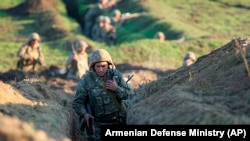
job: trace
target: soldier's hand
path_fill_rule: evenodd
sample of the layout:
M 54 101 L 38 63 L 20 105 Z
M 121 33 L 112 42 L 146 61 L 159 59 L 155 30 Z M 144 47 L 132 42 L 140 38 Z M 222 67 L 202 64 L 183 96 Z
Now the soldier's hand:
M 106 84 L 106 88 L 110 90 L 115 91 L 118 87 L 117 83 L 114 76 L 113 79 L 114 80 L 107 80 Z
M 87 127 L 89 127 L 89 123 L 90 125 L 89 120 L 90 118 L 94 119 L 95 118 L 91 115 L 87 113 L 85 114 L 84 115 L 84 119 L 86 123 Z
M 46 64 L 42 63 L 44 64 L 41 64 L 41 67 L 45 69 L 47 68 Z
M 78 60 L 76 55 L 74 54 L 72 58 L 72 60 L 73 60 L 77 61 Z
M 32 61 L 32 62 L 36 60 L 32 57 L 30 57 L 26 60 L 31 61 Z

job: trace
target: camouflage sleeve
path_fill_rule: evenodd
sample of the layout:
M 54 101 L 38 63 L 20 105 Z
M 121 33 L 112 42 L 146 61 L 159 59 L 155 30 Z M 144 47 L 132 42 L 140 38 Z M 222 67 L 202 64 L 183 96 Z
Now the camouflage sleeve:
M 87 85 L 86 78 L 86 76 L 85 76 L 81 78 L 78 84 L 75 97 L 74 97 L 72 105 L 75 112 L 80 116 L 85 116 L 83 115 L 87 113 L 85 108 L 85 104 L 87 97 L 87 91 L 85 87 L 83 87 Z
M 123 100 L 127 99 L 129 94 L 131 93 L 131 89 L 129 85 L 127 84 L 122 75 L 117 69 L 115 72 L 115 78 L 118 85 L 118 87 L 116 91 L 115 92 L 116 96 L 121 100 Z
M 93 39 L 96 41 L 102 42 L 103 41 L 102 37 L 101 33 L 102 35 L 101 31 L 101 27 L 100 29 L 96 23 L 92 29 L 91 34 Z

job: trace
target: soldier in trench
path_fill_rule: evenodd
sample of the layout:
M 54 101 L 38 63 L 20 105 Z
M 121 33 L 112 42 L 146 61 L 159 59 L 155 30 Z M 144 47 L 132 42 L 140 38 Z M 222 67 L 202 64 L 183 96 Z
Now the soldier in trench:
M 106 50 L 102 49 L 98 49 L 93 52 L 90 57 L 89 62 L 89 71 L 79 80 L 75 96 L 73 100 L 73 107 L 74 111 L 78 114 L 81 122 L 78 123 L 81 124 L 77 127 L 80 127 L 79 131 L 84 134 L 84 131 L 87 131 L 89 140 L 97 141 L 101 141 L 101 134 L 100 127 L 103 125 L 121 125 L 127 124 L 126 115 L 126 111 L 123 106 L 122 101 L 127 99 L 129 95 L 132 91 L 131 87 L 125 81 L 122 75 L 115 67 L 110 55 Z
M 38 33 L 34 32 L 30 34 L 27 41 L 25 42 L 17 52 L 17 57 L 18 55 L 19 59 L 17 62 L 17 69 L 19 69 L 25 71 L 36 71 L 37 69 L 37 65 L 41 66 L 42 68 L 46 68 L 46 66 L 44 62 L 44 55 L 41 48 L 40 43 L 41 38 L 40 37 Z

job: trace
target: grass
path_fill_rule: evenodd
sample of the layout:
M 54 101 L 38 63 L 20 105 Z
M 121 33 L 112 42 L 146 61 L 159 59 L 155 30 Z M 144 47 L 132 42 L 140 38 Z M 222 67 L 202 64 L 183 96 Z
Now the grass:
M 198 57 L 209 53 L 213 50 L 223 46 L 233 38 L 239 36 L 248 36 L 248 32 L 250 19 L 245 16 L 250 14 L 248 0 L 235 1 L 231 0 L 227 1 L 223 0 L 207 0 L 203 1 L 195 0 L 186 1 L 182 0 L 178 1 L 166 0 L 148 1 L 139 3 L 133 0 L 129 1 L 121 2 L 116 6 L 123 12 L 148 12 L 143 16 L 128 21 L 122 26 L 117 29 L 118 38 L 117 45 L 110 47 L 102 43 L 95 42 L 83 36 L 80 26 L 75 19 L 68 17 L 63 1 L 59 1 L 59 5 L 56 8 L 59 14 L 58 18 L 62 21 L 62 27 L 73 35 L 52 41 L 43 41 L 41 42 L 45 56 L 45 60 L 48 65 L 55 64 L 64 65 L 69 50 L 64 50 L 63 47 L 66 41 L 75 36 L 79 36 L 90 44 L 96 48 L 103 48 L 108 50 L 111 54 L 116 63 L 128 62 L 140 64 L 145 64 L 151 67 L 160 67 L 155 64 L 163 65 L 161 67 L 170 66 L 177 68 L 182 64 L 183 55 L 188 51 L 192 51 L 196 53 Z M 4 71 L 15 67 L 16 55 L 17 50 L 24 41 L 30 32 L 35 31 L 36 19 L 35 15 L 27 17 L 14 17 L 5 12 L 4 9 L 20 4 L 24 0 L 12 0 L 14 1 L 3 0 L 0 9 L 0 29 L 2 33 L 0 36 L 0 55 L 7 59 L 1 59 L 0 71 Z M 93 3 L 87 0 L 82 1 L 77 0 L 77 14 L 82 16 Z M 163 31 L 167 37 L 166 42 L 161 43 L 154 39 L 154 35 L 158 31 Z M 171 41 L 185 36 L 186 41 L 180 44 Z
M 124 26 L 119 30 L 118 34 L 120 34 L 121 42 L 131 41 L 133 37 L 137 37 L 138 42 L 134 42 L 136 47 L 137 48 L 141 48 L 140 43 L 145 45 L 149 48 L 160 48 L 161 45 L 156 43 L 152 45 L 144 42 L 144 39 L 152 39 L 154 34 L 159 30 L 164 31 L 167 37 L 167 41 L 178 38 L 182 36 L 186 37 L 187 42 L 180 44 L 168 44 L 163 46 L 169 46 L 164 51 L 160 49 L 160 52 L 169 52 L 170 56 L 166 60 L 160 59 L 162 63 L 164 62 L 172 62 L 172 60 L 178 60 L 175 62 L 177 66 L 181 64 L 183 54 L 189 50 L 196 52 L 198 57 L 209 53 L 213 50 L 222 46 L 228 42 L 233 38 L 237 36 L 245 36 L 249 34 L 247 29 L 249 28 L 247 24 L 250 20 L 245 17 L 250 10 L 233 6 L 226 6 L 224 1 L 196 1 L 198 0 L 182 1 L 160 0 L 158 1 L 149 1 L 142 3 L 142 7 L 150 12 L 148 17 L 139 18 L 133 21 L 128 22 L 128 24 Z M 246 5 L 249 3 L 245 0 L 238 2 Z M 236 4 L 238 3 L 235 1 L 231 1 L 226 3 Z M 159 57 L 157 53 L 157 59 Z

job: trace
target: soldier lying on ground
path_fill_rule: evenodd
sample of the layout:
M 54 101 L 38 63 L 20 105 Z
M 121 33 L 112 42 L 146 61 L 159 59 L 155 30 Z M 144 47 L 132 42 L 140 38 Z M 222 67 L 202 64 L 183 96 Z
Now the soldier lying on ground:
M 143 13 L 124 13 L 122 14 L 120 10 L 116 9 L 112 11 L 111 20 L 111 25 L 113 25 L 115 27 L 121 26 L 122 24 L 128 20 L 144 15 L 146 13 L 141 12 Z

